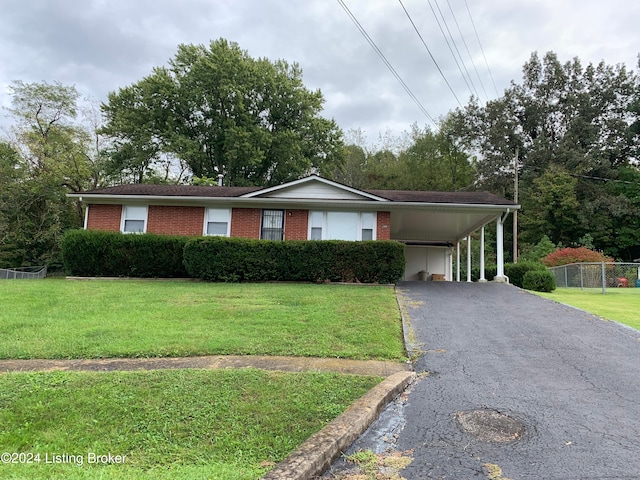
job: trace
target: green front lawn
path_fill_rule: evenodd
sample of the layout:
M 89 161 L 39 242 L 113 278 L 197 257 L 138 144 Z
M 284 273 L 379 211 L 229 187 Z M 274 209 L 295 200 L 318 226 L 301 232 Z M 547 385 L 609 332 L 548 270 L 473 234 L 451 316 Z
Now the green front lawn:
M 586 311 L 607 319 L 619 322 L 640 330 L 640 288 L 607 288 L 604 295 L 600 289 L 557 288 L 553 293 L 536 293 L 539 295 Z
M 282 373 L 246 369 L 233 371 L 183 370 L 103 373 L 85 372 L 18 373 L 0 375 L 0 453 L 16 453 L 16 463 L 6 463 L 6 455 L 0 463 L 0 478 L 25 479 L 216 479 L 224 480 L 257 479 L 309 437 L 338 415 L 350 404 L 379 382 L 380 378 L 318 373 Z M 90 461 L 110 454 L 113 464 L 97 464 Z
M 275 355 L 404 360 L 401 322 L 393 289 L 385 286 L 365 286 L 294 284 L 232 284 L 123 280 L 72 281 L 48 279 L 44 280 L 0 280 L 0 358 L 79 358 L 189 356 L 222 354 L 247 355 Z

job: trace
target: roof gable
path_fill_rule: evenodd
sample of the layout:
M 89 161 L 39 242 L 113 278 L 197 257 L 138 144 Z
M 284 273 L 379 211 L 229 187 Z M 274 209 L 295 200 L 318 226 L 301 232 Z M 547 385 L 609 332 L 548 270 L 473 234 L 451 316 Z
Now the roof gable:
M 242 197 L 249 198 L 274 198 L 308 200 L 354 200 L 361 201 L 365 200 L 386 202 L 388 199 L 377 195 L 350 187 L 315 175 L 307 177 L 280 185 L 259 190 L 242 195 Z

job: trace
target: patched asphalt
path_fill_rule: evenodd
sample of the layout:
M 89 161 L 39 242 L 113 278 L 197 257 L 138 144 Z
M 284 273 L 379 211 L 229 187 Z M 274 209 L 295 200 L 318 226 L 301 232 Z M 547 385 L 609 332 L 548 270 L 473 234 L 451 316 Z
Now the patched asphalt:
M 361 450 L 411 452 L 412 462 L 399 473 L 408 480 L 427 479 L 532 479 L 571 480 L 640 479 L 640 332 L 540 297 L 509 285 L 491 283 L 407 282 L 398 286 L 398 294 L 412 325 L 417 373 L 426 372 L 405 394 L 388 406 L 377 421 L 347 450 L 346 455 Z M 348 463 L 339 460 L 325 476 L 329 478 L 345 473 L 350 468 Z

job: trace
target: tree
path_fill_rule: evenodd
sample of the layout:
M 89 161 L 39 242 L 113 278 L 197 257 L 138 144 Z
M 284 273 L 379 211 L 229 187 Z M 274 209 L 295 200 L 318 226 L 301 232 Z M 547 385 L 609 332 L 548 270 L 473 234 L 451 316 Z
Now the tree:
M 611 252 L 619 251 L 614 233 L 624 227 L 623 210 L 628 207 L 630 198 L 613 192 L 606 182 L 618 180 L 624 169 L 634 165 L 640 157 L 640 112 L 639 103 L 640 82 L 637 76 L 623 65 L 609 66 L 603 62 L 584 67 L 577 58 L 562 64 L 552 51 L 540 58 L 535 52 L 524 66 L 521 84 L 513 81 L 502 97 L 481 107 L 475 100 L 452 115 L 455 135 L 468 153 L 476 156 L 477 186 L 508 197 L 513 194 L 514 155 L 519 152 L 520 197 L 523 207 L 523 238 L 535 244 L 548 231 L 552 240 L 572 244 L 587 233 L 591 234 L 595 247 Z M 553 189 L 564 189 L 569 196 L 561 207 L 565 212 L 551 213 L 536 197 L 546 187 L 544 194 L 549 195 Z M 624 241 L 628 245 L 640 245 L 640 230 Z M 546 175 L 563 172 L 555 182 Z M 570 188 L 568 176 L 574 179 L 575 185 Z M 536 208 L 544 208 L 544 214 L 536 213 Z M 544 184 L 535 181 L 544 177 Z
M 320 91 L 310 91 L 302 84 L 302 72 L 298 65 L 279 60 L 272 62 L 265 58 L 253 59 L 236 44 L 220 39 L 206 47 L 202 45 L 180 45 L 176 55 L 166 67 L 155 68 L 152 74 L 135 84 L 110 94 L 107 103 L 102 106 L 107 121 L 102 131 L 114 139 L 110 158 L 115 172 L 123 167 L 134 174 L 137 181 L 142 181 L 146 170 L 168 156 L 184 161 L 194 176 L 216 178 L 219 173 L 224 174 L 226 185 L 273 185 L 295 179 L 312 171 L 327 175 L 342 162 L 344 156 L 342 133 L 335 123 L 320 116 L 324 99 Z
M 96 186 L 99 180 L 98 157 L 93 147 L 91 133 L 76 122 L 79 94 L 75 88 L 59 84 L 15 82 L 12 86 L 12 107 L 10 111 L 15 122 L 12 129 L 13 138 L 0 144 L 0 261 L 6 266 L 45 264 L 54 265 L 58 263 L 58 241 L 64 230 L 82 224 L 83 216 L 81 206 L 66 199 L 66 193 L 83 191 Z

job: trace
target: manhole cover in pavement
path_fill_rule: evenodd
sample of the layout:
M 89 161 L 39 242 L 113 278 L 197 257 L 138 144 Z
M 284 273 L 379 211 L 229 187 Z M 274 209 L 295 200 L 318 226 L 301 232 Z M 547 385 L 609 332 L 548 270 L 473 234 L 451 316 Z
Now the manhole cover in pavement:
M 525 427 L 523 423 L 507 415 L 491 409 L 477 409 L 479 410 L 461 411 L 455 413 L 455 417 L 462 429 L 475 436 L 479 439 L 485 441 L 506 443 L 519 440 L 525 434 Z

